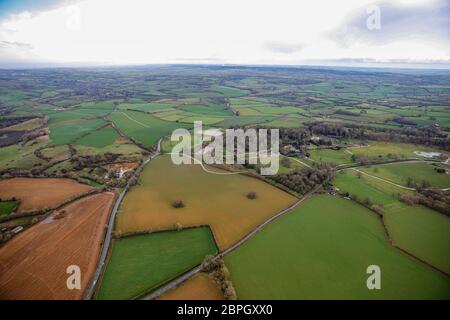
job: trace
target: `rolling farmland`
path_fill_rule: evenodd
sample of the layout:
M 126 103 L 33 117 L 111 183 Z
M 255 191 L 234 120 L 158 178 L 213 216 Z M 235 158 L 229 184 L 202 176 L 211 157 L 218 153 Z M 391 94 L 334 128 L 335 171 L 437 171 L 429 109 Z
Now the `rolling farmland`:
M 149 146 L 154 144 L 158 141 L 160 137 L 167 135 L 177 128 L 182 127 L 184 125 L 161 120 L 145 113 L 130 111 L 118 111 L 113 113 L 109 117 L 111 121 L 113 121 L 118 128 L 130 137 L 135 139 L 145 146 Z
M 162 65 L 156 66 L 21 70 L 0 70 L 0 299 L 139 299 L 149 297 L 159 299 L 232 299 L 257 299 L 450 299 L 450 271 L 449 164 L 449 75 L 444 71 L 393 70 L 259 66 L 230 66 Z M 204 129 L 279 129 L 281 155 L 276 176 L 259 177 L 259 166 L 248 163 L 220 166 L 174 165 L 169 157 L 175 142 L 170 141 L 170 134 L 177 128 L 192 129 L 194 121 L 202 121 Z M 66 269 L 69 264 L 78 263 L 82 270 L 82 291 L 89 285 L 92 296 L 65 289 Z M 382 290 L 367 290 L 368 265 L 381 266 Z M 216 256 L 217 261 L 225 261 L 225 270 L 202 270 L 199 266 L 207 255 Z M 305 197 L 297 208 L 290 207 L 300 200 L 294 193 Z M 106 219 L 114 206 L 115 219 Z M 102 249 L 105 253 L 103 259 L 97 260 Z
M 13 198 L 20 199 L 20 205 L 18 208 L 18 212 L 37 210 L 41 210 L 45 208 L 52 208 L 57 206 L 70 199 L 93 190 L 92 188 L 86 185 L 80 184 L 68 179 L 40 179 L 18 178 L 17 178 L 0 181 L 0 192 L 3 198 L 11 199 Z
M 422 163 L 406 163 L 404 164 L 393 164 L 377 166 L 373 166 L 369 168 L 362 169 L 363 171 L 375 176 L 380 177 L 405 186 L 409 186 L 425 182 L 434 188 L 450 188 L 450 176 L 444 171 L 449 169 L 449 166 L 443 166 L 444 173 L 440 173 L 436 170 L 442 166 Z
M 215 254 L 217 250 L 209 229 L 204 228 L 194 228 L 181 231 L 170 231 L 151 234 L 136 235 L 114 240 L 111 257 L 102 279 L 100 288 L 96 296 L 97 299 L 131 299 L 136 298 L 154 289 L 180 274 L 201 263 L 206 255 Z
M 396 245 L 425 261 L 440 270 L 449 273 L 449 257 L 447 253 L 449 249 L 450 222 L 450 218 L 442 214 L 423 206 L 417 205 L 409 206 L 399 200 L 399 194 L 412 194 L 412 191 L 406 190 L 367 176 L 358 176 L 354 170 L 347 171 L 339 173 L 334 183 L 342 192 L 349 192 L 350 197 L 359 201 L 365 201 L 370 198 L 371 206 L 382 206 L 383 210 L 383 219 L 392 241 Z
M 438 269 L 450 274 L 450 258 L 447 253 L 449 249 L 450 237 L 450 218 L 428 208 L 421 206 L 416 206 L 412 207 L 403 207 L 387 211 L 384 220 L 394 243 L 404 249 L 434 266 Z
M 236 242 L 254 227 L 275 213 L 289 206 L 295 202 L 296 198 L 287 193 L 257 179 L 237 174 L 229 174 L 225 171 L 214 168 L 208 169 L 218 174 L 203 171 L 201 165 L 185 165 L 177 166 L 171 163 L 170 156 L 162 155 L 153 160 L 145 169 L 140 178 L 140 185 L 132 188 L 125 199 L 118 216 L 116 229 L 124 233 L 145 230 L 163 230 L 172 228 L 176 225 L 189 226 L 209 225 L 221 251 Z M 181 200 L 186 204 L 184 208 L 172 208 L 172 201 Z M 257 198 L 253 200 L 246 198 L 247 192 L 256 192 Z
M 231 276 L 240 299 L 356 299 L 406 299 L 410 298 L 431 299 L 449 299 L 450 280 L 446 277 L 392 247 L 389 243 L 380 221 L 376 215 L 364 208 L 349 201 L 328 196 L 317 196 L 273 223 L 241 247 L 227 256 L 225 260 L 231 272 Z M 379 265 L 384 275 L 383 291 L 369 291 L 366 287 L 366 267 L 372 264 Z
M 114 193 L 106 192 L 82 198 L 66 206 L 12 239 L 7 246 L 0 247 L 0 299 L 80 299 L 95 268 L 98 256 L 106 222 L 115 197 Z M 69 290 L 66 285 L 67 274 L 66 270 L 69 265 L 78 265 L 85 276 L 81 280 L 82 290 Z

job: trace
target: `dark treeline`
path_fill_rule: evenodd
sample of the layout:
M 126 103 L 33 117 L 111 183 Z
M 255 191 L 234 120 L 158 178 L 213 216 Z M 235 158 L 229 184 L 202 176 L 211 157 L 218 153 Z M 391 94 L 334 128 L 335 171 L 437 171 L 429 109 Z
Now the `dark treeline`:
M 71 161 L 74 165 L 74 169 L 76 170 L 80 170 L 84 168 L 85 167 L 89 167 L 101 165 L 115 162 L 119 156 L 119 154 L 115 154 L 108 152 L 104 153 L 106 154 L 86 155 L 82 156 L 78 155 L 72 156 Z
M 434 126 L 429 126 L 417 128 L 384 128 L 367 126 L 352 124 L 341 124 L 322 122 L 313 122 L 306 125 L 308 129 L 312 134 L 319 134 L 337 138 L 349 139 L 370 140 L 420 144 L 430 146 L 436 146 L 445 150 L 450 150 L 450 139 L 447 138 L 447 133 Z
M 352 116 L 359 116 L 360 114 L 350 111 L 341 109 L 339 109 L 335 111 L 335 114 L 338 114 Z
M 237 295 L 232 282 L 230 278 L 230 273 L 223 260 L 224 259 L 219 259 L 212 256 L 207 256 L 202 263 L 202 271 L 208 274 L 209 276 L 218 287 L 221 291 L 223 295 L 226 300 L 237 300 Z
M 311 133 L 308 129 L 303 127 L 297 128 L 279 128 L 280 148 L 280 152 L 285 155 L 299 153 L 306 154 L 306 144 L 310 141 L 311 137 Z M 267 129 L 268 137 L 268 142 L 270 142 L 270 128 L 263 126 L 256 126 L 256 130 L 263 129 Z M 247 127 L 243 128 L 247 130 Z M 285 147 L 288 146 L 288 148 Z
M 415 205 L 419 204 L 424 205 L 448 216 L 450 216 L 450 196 L 445 192 L 440 190 L 428 189 L 419 189 L 417 193 L 412 195 L 405 194 L 400 196 L 400 200 L 405 203 L 409 205 Z
M 417 124 L 413 121 L 400 116 L 396 116 L 392 121 L 393 121 L 400 124 L 405 125 L 415 125 Z
M 32 119 L 37 118 L 37 116 L 18 116 L 14 117 L 8 117 L 0 118 L 0 129 L 15 125 Z
M 280 142 L 281 146 L 291 145 L 292 146 L 300 150 L 302 150 L 308 141 L 310 140 L 311 134 L 309 130 L 305 128 L 288 128 L 286 129 L 280 129 Z
M 273 176 L 268 177 L 277 183 L 285 186 L 290 189 L 300 194 L 305 194 L 310 191 L 316 186 L 325 182 L 333 177 L 335 172 L 332 166 L 328 164 L 322 163 L 314 164 L 311 168 L 299 169 L 289 173 L 280 174 Z

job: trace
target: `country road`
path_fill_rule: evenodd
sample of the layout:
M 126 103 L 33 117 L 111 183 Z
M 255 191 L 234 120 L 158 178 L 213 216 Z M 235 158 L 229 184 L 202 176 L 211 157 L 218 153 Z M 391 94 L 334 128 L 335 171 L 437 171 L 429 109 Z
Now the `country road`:
M 362 174 L 370 177 L 384 182 L 397 187 L 403 189 L 411 191 L 415 191 L 417 189 L 413 188 L 404 186 L 383 178 L 373 175 L 370 174 L 355 168 L 356 167 L 350 168 L 348 168 Z M 426 160 L 420 161 L 407 161 L 410 162 L 431 162 Z M 437 190 L 446 191 L 450 189 L 450 188 L 442 188 Z M 395 163 L 401 163 L 401 161 L 397 162 Z
M 384 182 L 395 186 L 402 189 L 413 191 L 416 189 L 414 188 L 406 187 L 396 183 L 390 181 L 383 178 L 378 177 L 367 173 L 363 171 L 359 170 L 355 168 L 350 168 L 350 169 L 360 173 L 364 175 L 366 175 L 370 177 Z
M 322 185 L 318 185 L 313 189 L 292 205 L 284 209 L 257 226 L 251 231 L 236 243 L 222 252 L 218 253 L 215 258 L 221 258 L 239 247 L 254 236 L 259 231 L 279 217 L 289 212 L 296 207 L 312 196 Z M 197 266 L 189 271 L 167 283 L 158 289 L 142 297 L 141 300 L 151 300 L 176 287 L 193 276 L 201 271 L 201 266 Z M 381 163 L 379 164 L 400 163 L 405 163 L 424 162 L 429 163 L 433 161 L 410 159 L 412 160 L 404 160 L 390 161 L 387 163 Z M 365 164 L 358 163 L 351 167 L 341 168 L 337 168 L 336 172 L 348 169 L 352 169 L 358 171 L 360 171 L 354 168 L 367 166 Z
M 193 276 L 201 271 L 201 265 L 199 265 L 175 279 L 166 284 L 154 291 L 148 294 L 141 298 L 141 300 L 152 300 L 160 296 L 164 293 L 176 287 Z
M 117 199 L 111 213 L 106 232 L 101 254 L 98 262 L 96 270 L 84 294 L 84 299 L 88 300 L 92 299 L 94 293 L 100 277 L 103 271 L 110 248 L 115 219 L 120 205 L 124 197 L 130 186 L 128 183 Z M 280 211 L 257 226 L 232 246 L 217 254 L 215 258 L 221 258 L 239 247 L 254 236 L 257 232 L 261 230 L 267 225 L 298 206 L 312 196 L 323 185 L 318 185 L 292 205 Z M 149 293 L 141 298 L 143 300 L 151 300 L 156 298 L 168 291 L 178 286 L 182 283 L 201 271 L 201 266 L 197 266 L 178 277 L 170 281 L 166 284 L 156 290 Z M 368 174 L 355 168 L 367 166 L 359 163 L 353 166 L 342 168 L 336 167 L 336 172 L 348 169 L 354 170 L 361 173 L 394 185 L 398 187 L 410 190 L 415 189 L 405 187 L 375 176 Z M 163 137 L 158 142 L 156 152 L 143 162 L 140 167 L 144 167 L 149 162 L 161 153 L 161 144 Z M 424 160 L 403 160 L 391 161 L 388 163 L 421 162 L 431 162 Z
M 129 181 L 123 190 L 118 197 L 116 201 L 110 216 L 108 224 L 107 229 L 103 243 L 101 254 L 98 261 L 95 273 L 91 278 L 87 288 L 84 293 L 84 300 L 88 300 L 92 299 L 96 286 L 101 275 L 103 271 L 110 247 L 112 238 L 112 233 L 114 228 L 114 224 L 117 213 L 121 203 L 124 197 L 130 186 L 130 182 Z M 141 164 L 141 168 L 145 166 L 149 162 L 161 153 L 161 147 L 162 137 L 158 142 L 157 149 L 155 153 L 153 154 Z
M 289 158 L 291 159 L 307 167 L 307 168 L 311 168 L 311 166 L 306 163 L 299 160 L 295 158 Z
M 317 185 L 314 189 L 310 191 L 295 203 L 279 212 L 270 218 L 266 220 L 257 226 L 237 242 L 233 245 L 222 252 L 218 253 L 214 259 L 221 258 L 232 251 L 236 249 L 242 245 L 251 238 L 259 231 L 265 227 L 265 226 L 281 216 L 289 212 L 296 207 L 302 203 L 315 193 L 322 185 Z M 151 300 L 156 298 L 181 284 L 182 283 L 201 271 L 201 266 L 198 266 L 171 281 L 165 285 L 154 291 L 146 295 L 141 298 L 143 300 Z
M 318 185 L 307 193 L 300 199 L 296 202 L 290 206 L 284 209 L 260 224 L 236 243 L 219 254 L 220 257 L 222 257 L 239 247 L 252 237 L 259 231 L 265 227 L 265 226 L 281 216 L 287 213 L 302 203 L 314 194 L 322 185 Z

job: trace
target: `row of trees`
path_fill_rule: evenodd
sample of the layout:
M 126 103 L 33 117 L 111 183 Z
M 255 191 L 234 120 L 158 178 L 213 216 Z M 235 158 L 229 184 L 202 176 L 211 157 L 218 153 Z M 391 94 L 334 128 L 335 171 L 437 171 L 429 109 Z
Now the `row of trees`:
M 269 176 L 269 179 L 271 179 L 275 182 L 280 184 L 300 194 L 305 194 L 313 189 L 316 185 L 324 183 L 328 180 L 333 176 L 335 172 L 333 168 L 330 164 L 324 163 L 314 163 L 311 168 L 298 169 L 292 172 L 288 173 L 280 174 L 273 176 Z
M 35 116 L 16 116 L 14 117 L 6 117 L 0 118 L 0 129 L 15 125 L 37 117 Z
M 374 203 L 372 198 L 369 196 L 362 198 L 355 194 L 351 194 L 348 192 L 343 192 L 345 193 L 340 192 L 339 194 L 344 197 L 350 198 L 354 201 L 362 205 L 371 210 L 375 211 L 378 215 L 383 216 L 384 212 L 384 206 L 382 203 L 378 204 Z
M 230 274 L 222 258 L 215 258 L 214 256 L 208 255 L 202 263 L 202 270 L 207 273 L 220 289 L 225 299 L 230 300 L 237 300 L 237 295 L 233 285 L 230 279 Z
M 408 205 L 415 205 L 419 204 L 424 205 L 448 216 L 450 216 L 450 196 L 445 192 L 440 190 L 428 189 L 419 189 L 418 192 L 412 195 L 406 194 L 400 196 L 400 200 Z
M 444 131 L 434 126 L 426 126 L 418 128 L 413 127 L 399 128 L 384 128 L 352 124 L 344 124 L 321 122 L 312 122 L 307 125 L 308 130 L 313 134 L 319 134 L 337 138 L 348 139 L 370 140 L 420 144 L 434 146 L 436 146 L 445 150 L 450 150 L 450 139 L 447 138 L 447 133 Z
M 90 167 L 114 162 L 119 158 L 119 154 L 115 154 L 107 152 L 103 154 L 89 155 L 80 156 L 76 155 L 71 158 L 71 161 L 74 165 L 74 169 L 76 170 L 80 170 L 85 167 Z

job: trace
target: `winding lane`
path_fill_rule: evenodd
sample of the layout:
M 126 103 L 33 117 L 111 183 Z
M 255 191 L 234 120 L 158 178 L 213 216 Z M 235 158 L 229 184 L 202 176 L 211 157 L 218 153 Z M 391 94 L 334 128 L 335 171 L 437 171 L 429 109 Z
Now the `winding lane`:
M 125 195 L 130 187 L 130 178 L 129 181 L 117 199 L 110 215 L 106 233 L 104 239 L 101 254 L 98 261 L 97 265 L 96 270 L 90 281 L 88 286 L 85 290 L 83 298 L 84 300 L 88 300 L 92 299 L 94 293 L 100 277 L 103 271 L 111 244 L 112 237 L 112 233 L 114 228 L 114 224 L 117 213 L 121 203 Z M 153 159 L 160 154 L 162 138 L 158 142 L 157 149 L 155 153 L 153 154 L 141 164 L 140 168 L 142 168 L 149 162 Z M 135 172 L 140 171 L 136 170 Z

